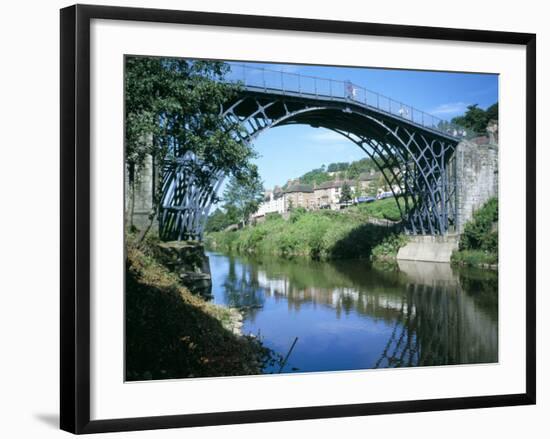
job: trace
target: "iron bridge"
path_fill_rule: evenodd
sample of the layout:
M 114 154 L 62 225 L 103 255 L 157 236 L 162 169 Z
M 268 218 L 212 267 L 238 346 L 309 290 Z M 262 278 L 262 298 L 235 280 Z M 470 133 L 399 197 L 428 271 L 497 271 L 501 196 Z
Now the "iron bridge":
M 343 136 L 361 148 L 382 173 L 396 200 L 405 232 L 414 235 L 442 235 L 458 225 L 456 164 L 453 158 L 456 146 L 467 133 L 462 129 L 417 109 L 346 81 L 341 81 L 233 64 L 228 80 L 238 82 L 241 86 L 239 96 L 222 109 L 223 116 L 232 126 L 238 121 L 245 130 L 231 132 L 240 141 L 249 143 L 266 130 L 273 127 L 300 124 L 329 129 Z M 159 220 L 161 236 L 168 240 L 202 239 L 205 223 L 215 195 L 224 178 L 224 174 L 213 171 L 209 182 L 197 180 L 193 170 L 202 165 L 193 153 L 187 152 L 164 170 L 163 191 Z

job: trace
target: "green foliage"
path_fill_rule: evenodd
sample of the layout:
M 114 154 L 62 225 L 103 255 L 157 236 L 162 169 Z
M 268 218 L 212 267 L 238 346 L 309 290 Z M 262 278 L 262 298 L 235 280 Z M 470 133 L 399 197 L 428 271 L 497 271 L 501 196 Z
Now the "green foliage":
M 290 217 L 289 219 L 291 223 L 294 223 L 298 221 L 302 215 L 303 215 L 308 211 L 303 207 L 299 207 L 297 208 L 292 210 L 291 213 Z
M 385 191 L 389 190 L 388 189 L 388 187 L 387 180 L 383 177 L 385 176 L 381 173 L 378 178 L 377 182 L 377 186 L 381 188 Z
M 327 181 L 329 181 L 333 178 L 325 172 L 324 168 L 317 168 L 302 175 L 299 179 L 301 183 L 313 185 L 314 184 L 320 184 Z
M 255 165 L 251 165 L 253 170 L 245 179 L 240 179 L 236 177 L 232 177 L 224 191 L 224 199 L 226 208 L 233 209 L 237 214 L 239 221 L 246 225 L 248 219 L 258 208 L 263 199 L 263 194 L 264 190 L 263 185 L 256 168 Z
M 349 165 L 349 163 L 345 162 L 335 162 L 337 163 L 332 163 L 327 166 L 327 172 L 335 172 L 344 171 L 348 169 Z
M 479 104 L 469 105 L 465 114 L 461 116 L 456 117 L 451 120 L 452 123 L 460 126 L 477 133 L 485 133 L 488 124 L 490 120 L 498 120 L 498 103 L 496 103 L 484 110 L 478 107 Z
M 400 248 L 404 246 L 408 241 L 407 235 L 397 234 L 392 234 L 387 237 L 379 244 L 373 248 L 372 255 L 374 260 L 393 260 L 395 259 Z
M 350 201 L 351 201 L 352 197 L 351 188 L 347 182 L 346 182 L 342 185 L 341 189 L 340 198 L 340 203 L 344 203 Z
M 498 264 L 498 233 L 496 226 L 498 219 L 498 198 L 492 198 L 485 203 L 479 210 L 474 213 L 472 220 L 467 223 L 461 236 L 459 244 L 459 251 L 454 251 L 451 260 L 455 264 L 472 266 L 489 265 Z
M 236 322 L 235 311 L 206 302 L 191 293 L 181 285 L 178 276 L 160 264 L 145 246 L 141 251 L 130 245 L 127 252 L 126 267 L 126 315 L 126 377 L 127 381 L 158 379 L 259 374 L 267 364 L 271 365 L 280 360 L 276 354 L 262 345 L 257 338 L 235 335 L 232 330 Z
M 265 221 L 274 221 L 282 219 L 282 217 L 280 213 L 274 212 L 270 212 L 265 215 Z
M 192 61 L 176 58 L 168 58 L 127 56 L 125 63 L 125 107 L 126 117 L 125 146 L 126 162 L 130 169 L 135 169 L 139 172 L 147 155 L 153 156 L 155 163 L 159 166 L 182 152 L 192 151 L 208 165 L 192 170 L 198 178 L 208 182 L 213 170 L 243 178 L 254 171 L 249 164 L 254 155 L 252 148 L 244 142 L 236 141 L 229 130 L 242 130 L 238 123 L 229 126 L 220 114 L 220 107 L 234 96 L 239 87 L 221 81 L 229 70 L 229 64 L 215 61 Z
M 373 169 L 377 169 L 375 163 L 369 158 L 365 158 L 350 163 L 346 162 L 341 162 L 331 163 L 325 168 L 324 166 L 320 168 L 314 169 L 304 174 L 298 178 L 301 183 L 308 184 L 320 184 L 329 181 L 334 180 L 335 176 L 332 176 L 327 173 L 337 173 L 339 178 L 346 178 L 352 180 L 357 179 L 361 173 L 369 172 Z
M 453 264 L 469 266 L 474 267 L 478 267 L 486 265 L 494 265 L 498 263 L 498 258 L 497 254 L 493 253 L 489 253 L 483 250 L 462 250 L 462 251 L 454 251 L 451 257 L 451 261 Z
M 492 120 L 498 121 L 499 117 L 498 110 L 498 103 L 495 103 L 487 108 L 486 113 L 487 122 L 488 122 Z
M 359 210 L 333 211 L 307 211 L 298 208 L 293 211 L 288 222 L 280 216 L 275 216 L 255 226 L 249 226 L 237 231 L 210 233 L 206 235 L 206 245 L 214 249 L 242 254 L 274 255 L 288 258 L 298 256 L 303 256 L 318 259 L 370 258 L 372 249 L 379 244 L 388 236 L 395 233 L 396 228 L 376 225 L 368 223 L 369 215 Z
M 465 225 L 463 233 L 460 240 L 459 247 L 460 250 L 482 250 L 487 252 L 498 253 L 498 231 L 494 230 L 494 226 L 498 221 L 498 198 L 492 198 L 483 205 L 479 210 L 474 213 L 472 220 Z
M 233 206 L 228 206 L 223 210 L 218 208 L 209 216 L 204 230 L 208 233 L 209 232 L 221 231 L 233 224 L 236 224 L 239 220 L 238 212 L 236 210 Z
M 354 208 L 358 210 L 372 218 L 380 219 L 384 219 L 392 221 L 399 221 L 401 218 L 399 209 L 396 202 L 394 197 L 380 200 L 376 200 L 375 202 L 361 204 Z M 399 198 L 399 203 L 404 206 L 404 200 Z
M 347 170 L 346 175 L 348 179 L 354 179 L 358 178 L 361 173 L 362 171 L 363 173 L 363 168 L 361 162 L 359 161 L 355 161 L 350 164 L 350 165 Z

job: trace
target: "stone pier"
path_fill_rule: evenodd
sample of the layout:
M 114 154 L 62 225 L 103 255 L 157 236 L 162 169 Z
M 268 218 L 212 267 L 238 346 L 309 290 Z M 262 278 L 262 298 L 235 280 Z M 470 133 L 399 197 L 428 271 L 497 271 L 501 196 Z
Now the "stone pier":
M 206 256 L 203 244 L 195 241 L 171 241 L 157 244 L 156 249 L 156 256 L 158 260 L 172 272 L 176 273 L 179 277 L 182 283 L 193 293 L 201 296 L 205 298 L 210 298 L 212 294 L 212 285 L 210 268 L 208 255 Z
M 457 177 L 457 205 L 458 223 L 457 232 L 462 233 L 465 224 L 472 218 L 474 212 L 480 208 L 486 202 L 491 198 L 498 196 L 498 146 L 495 144 L 477 144 L 473 142 L 463 141 L 458 145 L 455 153 Z
M 407 244 L 399 249 L 397 256 L 397 260 L 414 261 L 437 262 L 449 263 L 451 258 L 452 252 L 458 248 L 459 236 L 455 234 L 449 235 L 437 236 L 426 235 L 420 236 L 410 236 Z

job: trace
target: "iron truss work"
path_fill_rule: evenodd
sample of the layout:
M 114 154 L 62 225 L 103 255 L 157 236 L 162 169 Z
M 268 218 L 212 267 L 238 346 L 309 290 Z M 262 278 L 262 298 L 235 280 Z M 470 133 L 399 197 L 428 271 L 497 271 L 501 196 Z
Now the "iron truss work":
M 202 240 L 205 223 L 216 194 L 223 181 L 223 174 L 215 169 L 210 169 L 196 157 L 194 153 L 188 151 L 181 156 L 166 162 L 163 170 L 162 191 L 159 220 L 159 235 L 164 241 L 177 240 Z
M 296 124 L 302 124 L 329 129 L 340 134 L 357 145 L 370 157 L 381 172 L 397 203 L 405 232 L 414 235 L 441 235 L 456 227 L 458 220 L 456 207 L 457 187 L 456 165 L 453 156 L 459 139 L 441 132 L 428 129 L 413 122 L 359 103 L 351 99 L 338 100 L 299 96 L 295 93 L 265 91 L 246 87 L 238 98 L 221 111 L 229 127 L 237 123 L 244 129 L 231 132 L 241 142 L 251 142 L 262 132 L 272 127 Z M 164 179 L 165 197 L 162 202 L 161 229 L 165 239 L 201 239 L 207 215 L 216 191 L 224 177 L 221 173 L 213 172 L 210 181 L 198 183 L 190 170 L 199 165 L 196 158 L 187 154 L 166 170 Z

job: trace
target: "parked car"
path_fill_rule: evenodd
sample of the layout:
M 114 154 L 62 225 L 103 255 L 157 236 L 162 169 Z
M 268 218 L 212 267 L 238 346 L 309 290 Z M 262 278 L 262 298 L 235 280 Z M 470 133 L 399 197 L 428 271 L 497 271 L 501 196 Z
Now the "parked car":
M 361 196 L 363 197 L 358 197 L 355 199 L 355 203 L 357 204 L 368 203 L 374 202 L 376 199 L 373 197 L 369 197 Z
M 378 194 L 376 198 L 380 200 L 383 199 L 393 197 L 393 193 L 390 191 L 386 191 L 388 192 L 383 192 L 379 194 Z

